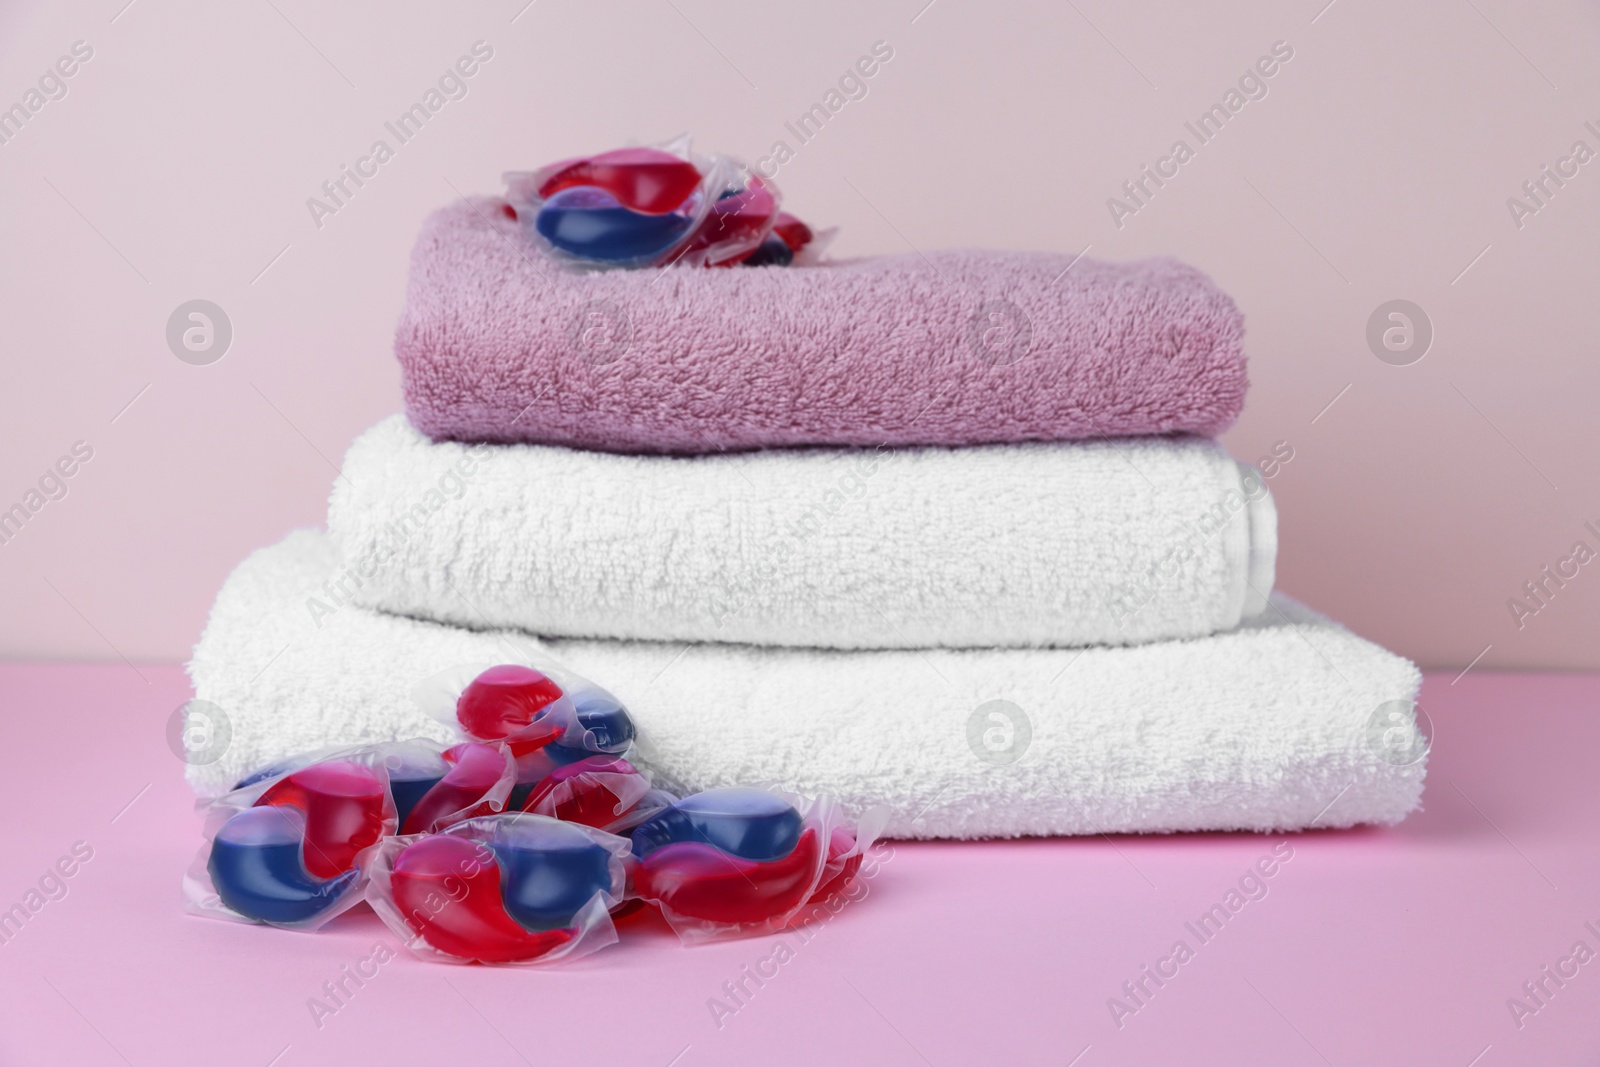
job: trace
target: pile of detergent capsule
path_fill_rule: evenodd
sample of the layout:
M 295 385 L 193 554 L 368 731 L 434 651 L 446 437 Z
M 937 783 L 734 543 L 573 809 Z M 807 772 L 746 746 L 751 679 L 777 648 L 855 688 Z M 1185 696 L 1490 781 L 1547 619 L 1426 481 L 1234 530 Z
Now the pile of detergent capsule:
M 612 918 L 653 905 L 686 943 L 782 930 L 812 903 L 845 888 L 856 875 L 876 833 L 846 819 L 836 803 L 764 788 L 729 786 L 680 798 L 652 786 L 649 775 L 630 760 L 636 728 L 614 696 L 582 679 L 513 664 L 459 670 L 441 683 L 449 697 L 433 710 L 463 738 L 457 743 L 409 740 L 317 752 L 262 768 L 206 807 L 206 840 L 185 881 L 190 909 L 211 916 L 297 929 L 316 929 L 363 899 L 418 956 L 455 962 L 540 963 L 587 954 L 618 940 Z
M 817 235 L 797 217 L 779 210 L 780 194 L 771 181 L 726 157 L 697 158 L 690 151 L 687 136 L 661 146 L 624 148 L 554 163 L 533 172 L 507 172 L 507 211 L 520 222 L 526 234 L 556 259 L 575 270 L 680 266 L 785 266 L 816 257 L 831 234 Z

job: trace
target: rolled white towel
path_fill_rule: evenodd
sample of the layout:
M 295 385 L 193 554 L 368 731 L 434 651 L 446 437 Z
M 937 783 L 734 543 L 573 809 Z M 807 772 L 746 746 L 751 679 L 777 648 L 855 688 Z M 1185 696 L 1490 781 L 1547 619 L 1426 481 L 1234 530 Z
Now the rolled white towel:
M 778 783 L 807 794 L 832 794 L 857 811 L 882 803 L 893 809 L 890 835 L 934 838 L 1244 829 L 1261 831 L 1397 822 L 1419 805 L 1426 761 L 1394 741 L 1420 682 L 1415 666 L 1280 596 L 1259 620 L 1231 633 L 1133 648 L 1022 650 L 837 651 L 588 640 L 537 640 L 513 631 L 476 632 L 343 606 L 329 616 L 307 608 L 340 561 L 325 535 L 302 531 L 250 557 L 226 580 L 189 668 L 198 697 L 217 706 L 206 710 L 221 757 L 187 770 L 196 791 L 215 795 L 264 762 L 329 745 L 449 735 L 411 696 L 418 682 L 458 665 L 549 657 L 609 689 L 625 702 L 641 730 L 641 760 L 665 787 L 685 792 L 738 783 Z
M 630 456 L 543 446 L 431 443 L 397 415 L 369 430 L 352 445 L 331 498 L 329 528 L 346 561 L 321 597 L 330 609 L 345 602 L 472 628 L 515 627 L 550 636 L 709 641 L 824 648 L 1045 647 L 1137 643 L 1227 630 L 1262 611 L 1274 580 L 1276 515 L 1264 478 L 1209 439 L 1156 437 L 1094 442 L 873 450 L 794 449 L 694 457 Z

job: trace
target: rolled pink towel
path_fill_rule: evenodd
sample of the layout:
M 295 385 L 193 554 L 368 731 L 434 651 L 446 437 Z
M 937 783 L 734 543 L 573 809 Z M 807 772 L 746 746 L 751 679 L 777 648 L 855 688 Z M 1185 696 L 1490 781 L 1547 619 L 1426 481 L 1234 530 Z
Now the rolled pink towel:
M 875 257 L 814 266 L 565 273 L 522 238 L 503 201 L 478 198 L 442 209 L 427 220 L 413 252 L 407 300 L 395 337 L 410 420 L 431 439 L 552 444 L 621 452 L 699 453 L 797 445 L 957 445 L 1185 432 L 1216 436 L 1238 417 L 1247 387 L 1241 315 L 1233 301 L 1197 270 L 1169 258 L 1114 264 L 1050 253 L 955 251 Z

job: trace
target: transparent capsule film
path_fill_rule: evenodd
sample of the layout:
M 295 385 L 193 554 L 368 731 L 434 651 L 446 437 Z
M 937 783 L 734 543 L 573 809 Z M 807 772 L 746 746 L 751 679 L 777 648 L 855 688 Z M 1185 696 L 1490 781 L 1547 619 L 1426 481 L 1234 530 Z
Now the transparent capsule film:
M 609 912 L 623 900 L 626 882 L 623 860 L 629 843 L 611 834 L 526 813 L 512 813 L 469 820 L 435 836 L 400 836 L 385 842 L 375 855 L 365 895 L 374 910 L 413 955 L 438 962 L 539 966 L 580 958 L 618 940 Z
M 316 929 L 362 899 L 371 855 L 381 842 L 397 834 L 402 813 L 395 797 L 420 770 L 425 788 L 409 800 L 432 799 L 437 814 L 430 820 L 439 826 L 471 813 L 478 805 L 502 804 L 512 788 L 512 763 L 503 749 L 474 746 L 478 774 L 468 797 L 450 776 L 458 764 L 445 756 L 454 748 L 422 739 L 317 751 L 279 763 L 269 773 L 247 776 L 242 786 L 204 805 L 203 840 L 183 879 L 186 910 L 205 916 L 298 929 Z
M 821 898 L 845 887 L 886 822 L 886 813 L 874 811 L 854 825 L 831 798 L 810 799 L 776 788 L 759 790 L 788 803 L 800 816 L 800 830 L 794 845 L 783 855 L 766 861 L 753 861 L 726 854 L 714 856 L 711 845 L 686 838 L 648 850 L 644 857 L 635 856 L 630 867 L 634 893 L 657 908 L 686 945 L 775 933 L 787 928 Z M 647 825 L 635 831 L 635 836 L 650 829 Z
M 692 165 L 701 175 L 697 186 L 666 212 L 630 210 L 602 186 L 563 186 L 542 196 L 548 181 L 567 171 L 615 153 L 562 160 L 534 171 L 505 172 L 506 201 L 515 217 L 514 230 L 558 268 L 573 273 L 654 268 L 702 267 L 736 261 L 754 252 L 772 231 L 782 199 L 776 186 L 733 158 L 720 155 L 703 156 L 692 152 L 688 134 L 639 149 L 663 153 L 663 162 L 677 161 Z M 551 212 L 589 211 L 617 217 L 617 233 L 643 229 L 650 231 L 638 248 L 623 244 L 604 253 L 564 246 L 542 228 L 541 217 L 548 207 Z M 726 195 L 740 196 L 754 189 L 761 190 L 763 211 L 730 222 Z M 605 224 L 598 216 L 578 228 L 587 234 L 602 229 Z M 813 252 L 806 262 L 816 261 Z

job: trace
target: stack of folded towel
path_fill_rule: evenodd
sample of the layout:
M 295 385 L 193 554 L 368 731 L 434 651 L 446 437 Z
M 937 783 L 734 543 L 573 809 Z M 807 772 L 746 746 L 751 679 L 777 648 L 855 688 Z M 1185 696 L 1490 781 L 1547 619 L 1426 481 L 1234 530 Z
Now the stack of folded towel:
M 959 253 L 866 259 L 813 267 L 564 273 L 521 240 L 493 200 L 448 207 L 428 221 L 417 247 L 397 345 L 409 407 L 356 440 L 333 490 L 327 533 L 304 531 L 247 559 L 226 582 L 190 667 L 197 695 L 227 714 L 233 739 L 220 761 L 189 768 L 195 789 L 213 795 L 259 764 L 309 748 L 445 734 L 411 696 L 417 683 L 451 666 L 553 657 L 616 693 L 639 722 L 643 764 L 674 791 L 767 781 L 855 806 L 889 805 L 894 837 L 964 837 L 1222 829 L 1268 830 L 1396 822 L 1419 805 L 1424 766 L 1372 743 L 1373 714 L 1416 697 L 1416 668 L 1272 591 L 1277 520 L 1265 477 L 1211 440 L 1237 417 L 1247 388 L 1238 309 L 1200 273 L 1168 260 L 1116 265 L 1042 254 Z

